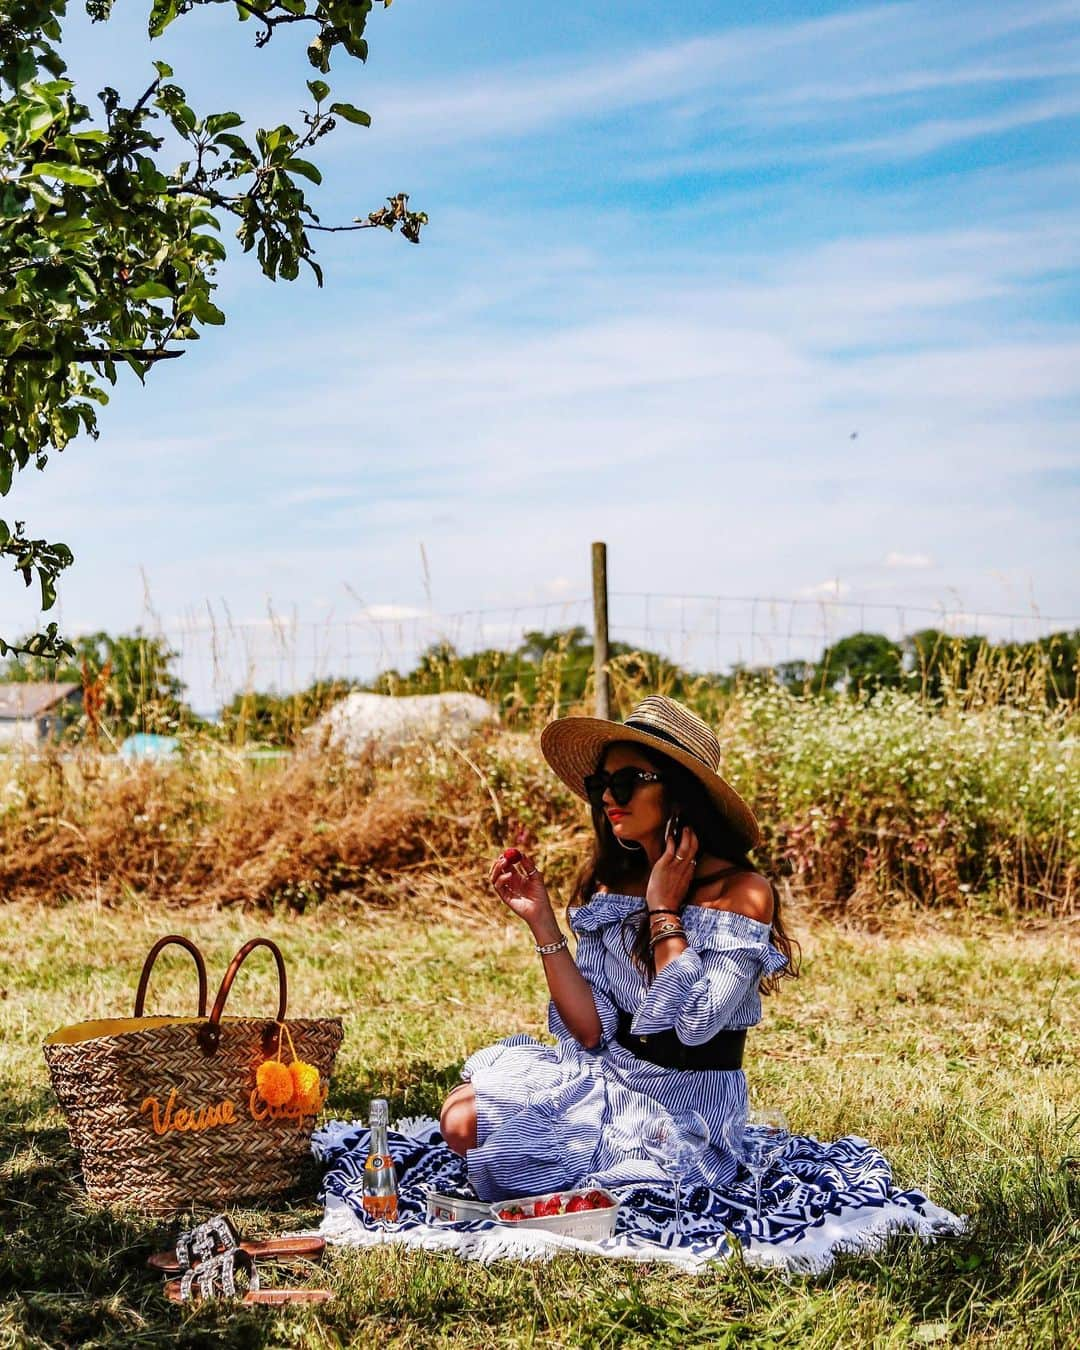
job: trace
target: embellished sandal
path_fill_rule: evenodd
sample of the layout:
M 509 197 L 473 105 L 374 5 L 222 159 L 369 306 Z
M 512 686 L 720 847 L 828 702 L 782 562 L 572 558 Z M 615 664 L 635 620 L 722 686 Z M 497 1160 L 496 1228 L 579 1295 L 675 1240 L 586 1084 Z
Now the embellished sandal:
M 236 1268 L 247 1258 L 245 1253 L 237 1251 L 213 1258 L 195 1271 L 188 1271 L 181 1280 L 170 1281 L 164 1286 L 166 1297 L 171 1301 L 180 1303 L 217 1298 L 237 1298 L 245 1304 L 278 1305 L 289 1303 L 322 1303 L 333 1299 L 334 1295 L 331 1290 L 308 1288 L 260 1288 L 258 1273 L 252 1264 L 249 1268 L 247 1287 L 241 1293 L 236 1287 Z
M 176 1249 L 153 1253 L 147 1260 L 148 1267 L 164 1275 L 181 1274 L 194 1264 L 223 1250 L 238 1249 L 254 1259 L 288 1261 L 296 1259 L 317 1259 L 325 1250 L 325 1240 L 318 1236 L 284 1237 L 262 1240 L 241 1240 L 234 1226 L 225 1216 L 218 1215 L 179 1237 Z
M 238 1249 L 254 1259 L 287 1263 L 294 1260 L 317 1260 L 325 1251 L 325 1240 L 318 1237 L 282 1237 L 265 1240 L 242 1240 L 236 1244 Z M 181 1275 L 185 1269 L 179 1258 L 177 1249 L 155 1253 L 147 1258 L 147 1267 L 163 1275 Z
M 168 1273 L 181 1272 L 181 1279 L 167 1282 L 164 1293 L 173 1302 L 184 1302 L 214 1298 L 239 1298 L 247 1304 L 281 1304 L 291 1302 L 324 1302 L 334 1297 L 331 1291 L 320 1289 L 262 1289 L 254 1261 L 256 1254 L 285 1258 L 319 1254 L 326 1244 L 319 1238 L 283 1239 L 252 1243 L 241 1243 L 235 1228 L 224 1216 L 219 1215 L 181 1235 L 174 1252 L 159 1253 L 148 1260 L 152 1268 Z M 243 1274 L 244 1290 L 237 1289 L 237 1274 Z

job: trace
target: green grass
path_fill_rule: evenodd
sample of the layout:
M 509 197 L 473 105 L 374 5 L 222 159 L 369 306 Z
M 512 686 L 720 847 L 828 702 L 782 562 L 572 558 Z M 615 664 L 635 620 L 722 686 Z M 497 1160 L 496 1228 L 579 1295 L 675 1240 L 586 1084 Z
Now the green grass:
M 282 943 L 289 963 L 294 1013 L 343 1013 L 347 1030 L 328 1108 L 335 1116 L 361 1115 L 375 1092 L 388 1096 L 395 1114 L 434 1113 L 469 1051 L 512 1030 L 544 1032 L 542 975 L 521 928 L 468 923 L 450 908 L 437 916 L 324 908 L 304 916 L 158 910 L 146 905 L 112 910 L 81 903 L 48 910 L 19 906 L 0 909 L 0 1346 L 180 1344 L 187 1346 L 754 1346 L 1069 1345 L 1080 1320 L 1078 1082 L 1080 948 L 1061 925 L 1035 932 L 995 925 L 871 935 L 817 925 L 806 931 L 804 977 L 767 1002 L 764 1024 L 752 1036 L 748 1070 L 752 1093 L 784 1107 L 797 1131 L 863 1134 L 886 1150 L 902 1183 L 927 1188 L 933 1198 L 972 1217 L 969 1234 L 931 1247 L 898 1236 L 876 1257 L 843 1259 L 823 1278 L 786 1280 L 731 1264 L 696 1279 L 656 1268 L 566 1256 L 542 1265 L 499 1263 L 485 1269 L 442 1254 L 336 1251 L 301 1277 L 336 1290 L 335 1302 L 317 1309 L 179 1308 L 167 1303 L 143 1262 L 176 1231 L 154 1220 L 96 1210 L 85 1199 L 61 1117 L 51 1096 L 39 1042 L 53 1027 L 88 1016 L 127 1013 L 141 958 L 155 937 L 177 928 L 200 941 L 215 979 L 243 938 L 264 932 Z M 235 1213 L 242 1230 L 255 1235 L 315 1224 L 314 1171 L 307 1192 L 270 1208 Z M 188 1012 L 195 1001 L 185 957 L 177 953 L 152 988 L 149 1009 Z M 237 1008 L 260 1014 L 272 1004 L 268 982 L 253 960 L 237 987 Z

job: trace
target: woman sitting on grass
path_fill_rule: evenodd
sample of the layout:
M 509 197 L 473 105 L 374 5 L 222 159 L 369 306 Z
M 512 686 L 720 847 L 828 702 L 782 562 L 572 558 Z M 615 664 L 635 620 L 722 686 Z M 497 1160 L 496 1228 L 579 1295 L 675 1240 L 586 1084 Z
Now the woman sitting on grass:
M 745 857 L 758 839 L 758 825 L 746 804 L 717 773 L 721 748 L 709 727 L 679 703 L 650 696 L 622 724 L 579 716 L 550 723 L 541 737 L 542 753 L 558 776 L 591 806 L 595 843 L 567 914 L 578 943 L 571 957 L 542 876 L 526 854 L 510 849 L 491 866 L 490 880 L 503 902 L 528 924 L 543 962 L 550 991 L 549 1022 L 557 1047 L 517 1035 L 471 1055 L 443 1108 L 440 1126 L 449 1147 L 466 1158 L 470 1180 L 480 1197 L 491 1200 L 590 1184 L 612 1185 L 663 1180 L 641 1146 L 641 1126 L 658 1105 L 670 1111 L 695 1110 L 707 1120 L 712 1143 L 686 1177 L 719 1188 L 733 1180 L 738 1165 L 724 1141 L 729 1122 L 746 1117 L 748 1092 L 741 1068 L 745 1030 L 761 1020 L 760 992 L 773 990 L 781 977 L 797 975 L 796 951 L 782 924 L 776 891 Z

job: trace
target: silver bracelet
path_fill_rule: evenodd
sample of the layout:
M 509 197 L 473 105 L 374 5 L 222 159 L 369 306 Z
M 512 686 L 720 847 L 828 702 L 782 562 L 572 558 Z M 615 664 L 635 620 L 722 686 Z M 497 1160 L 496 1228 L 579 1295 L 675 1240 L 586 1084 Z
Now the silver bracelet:
M 554 954 L 567 948 L 568 946 L 568 939 L 566 935 L 562 935 L 558 941 L 547 944 L 536 944 L 535 949 L 537 953 L 543 956 Z

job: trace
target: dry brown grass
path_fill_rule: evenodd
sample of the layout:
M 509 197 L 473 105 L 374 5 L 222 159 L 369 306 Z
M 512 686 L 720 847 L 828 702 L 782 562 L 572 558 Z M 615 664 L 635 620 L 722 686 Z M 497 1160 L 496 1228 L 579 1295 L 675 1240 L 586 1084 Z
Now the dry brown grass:
M 306 754 L 266 764 L 220 744 L 191 737 L 175 762 L 135 765 L 89 750 L 7 762 L 0 770 L 0 896 L 47 903 L 89 899 L 110 905 L 134 895 L 181 904 L 198 902 L 301 909 L 335 895 L 372 904 L 452 905 L 465 913 L 482 905 L 484 865 L 495 849 L 514 843 L 530 846 L 562 895 L 586 847 L 587 814 L 541 761 L 535 734 L 490 729 L 463 748 L 448 744 L 414 746 L 387 763 L 347 763 L 329 754 Z M 810 908 L 873 926 L 889 915 L 931 910 L 1068 916 L 1080 902 L 1080 743 L 1075 716 L 999 708 L 933 713 L 911 699 L 827 703 L 768 690 L 748 693 L 714 712 L 727 775 L 760 812 L 765 836 L 758 862 Z

